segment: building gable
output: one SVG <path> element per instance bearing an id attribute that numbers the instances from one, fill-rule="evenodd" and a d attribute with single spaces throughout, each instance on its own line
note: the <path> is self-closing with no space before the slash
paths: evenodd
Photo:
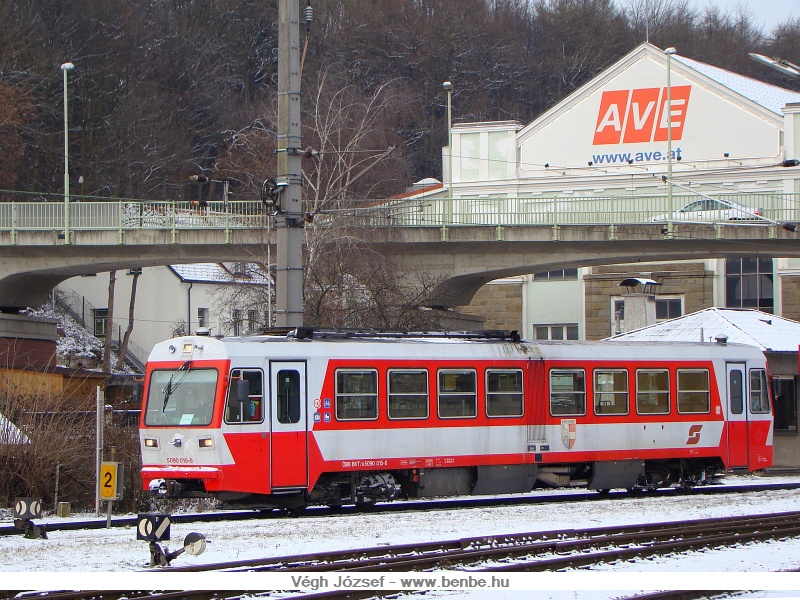
<path id="1" fill-rule="evenodd" d="M 754 158 L 765 164 L 774 164 L 781 159 L 780 134 L 783 124 L 782 116 L 766 106 L 800 95 L 674 55 L 671 61 L 669 87 L 667 80 L 667 58 L 663 52 L 650 44 L 643 44 L 523 129 L 518 136 L 521 178 L 571 175 L 577 177 L 603 173 L 650 170 L 659 173 L 666 168 L 668 143 L 668 88 L 671 92 L 672 120 L 672 156 L 676 170 L 693 170 L 724 166 L 725 161 L 747 160 L 752 165 Z M 745 96 L 749 80 L 753 98 Z"/>

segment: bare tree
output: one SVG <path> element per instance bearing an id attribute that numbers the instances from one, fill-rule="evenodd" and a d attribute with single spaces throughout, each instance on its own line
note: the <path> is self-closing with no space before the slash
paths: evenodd
<path id="1" fill-rule="evenodd" d="M 369 241 L 370 231 L 366 228 L 360 228 L 341 223 L 324 225 L 310 240 L 313 246 L 307 254 L 315 259 L 306 261 L 306 280 L 304 290 L 306 321 L 308 325 L 331 327 L 394 329 L 442 329 L 439 313 L 427 309 L 433 300 L 435 288 L 445 277 L 414 270 L 402 271 L 391 259 L 381 255 Z"/>
<path id="2" fill-rule="evenodd" d="M 114 304 L 116 277 L 116 270 L 109 271 L 109 279 L 107 313 L 105 324 L 105 338 L 103 358 L 103 370 L 106 374 L 111 372 L 111 350 L 113 335 L 114 323 L 113 319 L 114 313 Z"/>
<path id="3" fill-rule="evenodd" d="M 138 269 L 133 272 L 133 278 L 131 284 L 131 290 L 128 315 L 128 324 L 121 343 L 118 353 L 118 359 L 115 368 L 120 369 L 124 363 L 126 358 L 128 345 L 134 326 L 135 300 L 139 276 L 141 275 L 141 270 Z"/>

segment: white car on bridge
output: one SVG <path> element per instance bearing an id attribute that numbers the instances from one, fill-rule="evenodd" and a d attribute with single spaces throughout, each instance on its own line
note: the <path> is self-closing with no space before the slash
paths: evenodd
<path id="1" fill-rule="evenodd" d="M 672 214 L 671 219 L 668 213 L 660 214 L 650 219 L 655 222 L 678 221 L 705 222 L 736 221 L 751 221 L 768 223 L 768 221 L 762 218 L 762 208 L 750 208 L 729 200 L 723 202 L 709 198 L 704 198 L 691 202 Z"/>

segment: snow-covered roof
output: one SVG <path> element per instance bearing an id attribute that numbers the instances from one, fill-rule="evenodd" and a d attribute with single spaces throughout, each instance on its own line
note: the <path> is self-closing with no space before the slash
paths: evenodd
<path id="1" fill-rule="evenodd" d="M 713 341 L 719 336 L 727 336 L 728 342 L 758 346 L 762 351 L 781 352 L 797 352 L 800 341 L 800 323 L 764 312 L 750 309 L 709 308 L 700 311 L 608 338 L 608 341 L 699 341 Z"/>
<path id="2" fill-rule="evenodd" d="M 268 277 L 261 264 L 249 262 L 231 263 L 229 267 L 221 263 L 198 263 L 173 265 L 169 267 L 181 280 L 198 283 L 214 283 L 219 284 L 235 282 L 257 284 L 267 284 Z"/>
<path id="3" fill-rule="evenodd" d="M 0 412 L 0 445 L 23 444 L 30 444 L 30 439 L 15 425 Z"/>
<path id="4" fill-rule="evenodd" d="M 672 58 L 681 63 L 736 93 L 781 116 L 782 116 L 782 109 L 786 104 L 800 102 L 800 93 L 789 90 L 728 71 L 724 69 L 681 56 L 676 55 Z"/>

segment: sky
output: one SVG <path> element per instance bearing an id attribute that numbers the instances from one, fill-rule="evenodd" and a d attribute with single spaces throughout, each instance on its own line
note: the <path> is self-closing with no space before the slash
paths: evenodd
<path id="1" fill-rule="evenodd" d="M 726 13 L 731 13 L 740 5 L 751 13 L 756 24 L 766 33 L 770 32 L 777 24 L 784 22 L 790 18 L 800 18 L 800 0 L 690 0 L 689 5 L 702 12 L 706 7 L 716 6 Z M 630 0 L 616 0 L 621 7 L 629 6 Z M 650 0 L 656 2 L 660 0 Z"/>
<path id="2" fill-rule="evenodd" d="M 765 32 L 769 32 L 778 24 L 784 22 L 790 18 L 800 18 L 800 0 L 695 0 L 694 4 L 700 11 L 715 4 L 725 13 L 733 12 L 739 6 L 749 9 L 755 21 Z"/>

